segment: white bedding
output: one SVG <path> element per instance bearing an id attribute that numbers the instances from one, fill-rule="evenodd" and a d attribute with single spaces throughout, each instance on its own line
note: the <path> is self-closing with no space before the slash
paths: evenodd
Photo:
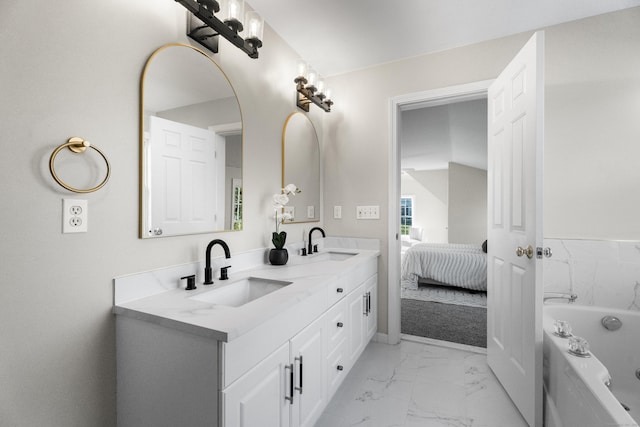
<path id="1" fill-rule="evenodd" d="M 419 278 L 429 279 L 449 285 L 480 291 L 487 291 L 486 272 L 486 256 L 480 245 L 462 244 L 417 244 L 408 249 L 402 259 L 402 286 L 409 289 L 417 289 Z"/>

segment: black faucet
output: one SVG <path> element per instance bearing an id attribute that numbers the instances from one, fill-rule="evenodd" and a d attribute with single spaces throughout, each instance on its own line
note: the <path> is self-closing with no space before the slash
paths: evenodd
<path id="1" fill-rule="evenodd" d="M 205 270 L 205 279 L 203 284 L 208 285 L 213 283 L 212 277 L 211 258 L 211 251 L 213 246 L 217 244 L 221 245 L 223 249 L 225 254 L 225 258 L 228 259 L 231 257 L 229 248 L 227 244 L 223 240 L 219 239 L 213 239 L 208 245 L 206 249 L 206 255 L 205 259 L 206 263 Z M 226 276 L 226 268 L 225 266 L 224 276 Z"/>
<path id="2" fill-rule="evenodd" d="M 319 227 L 314 227 L 309 231 L 308 240 L 308 254 L 312 254 L 314 251 L 314 247 L 312 243 L 312 235 L 313 231 L 318 230 L 322 233 L 322 238 L 326 237 L 323 229 Z M 317 246 L 315 251 L 316 253 L 317 251 Z"/>

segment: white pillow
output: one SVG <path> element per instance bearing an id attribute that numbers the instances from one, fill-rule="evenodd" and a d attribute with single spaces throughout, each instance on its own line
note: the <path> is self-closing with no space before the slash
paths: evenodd
<path id="1" fill-rule="evenodd" d="M 417 227 L 411 227 L 409 231 L 409 235 L 410 239 L 419 240 L 417 241 L 422 241 L 422 235 L 423 231 L 421 228 Z"/>

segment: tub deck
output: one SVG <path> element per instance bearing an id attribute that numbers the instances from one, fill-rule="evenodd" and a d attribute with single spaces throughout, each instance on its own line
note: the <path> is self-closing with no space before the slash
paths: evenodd
<path id="1" fill-rule="evenodd" d="M 552 304 L 544 306 L 544 339 L 546 403 L 550 406 L 548 413 L 554 413 L 555 420 L 547 420 L 547 425 L 554 427 L 590 426 L 597 427 L 637 427 L 640 419 L 640 382 L 635 373 L 640 367 L 640 341 L 637 334 L 640 329 L 640 313 L 636 312 L 596 307 L 562 304 Z M 553 334 L 555 320 L 563 320 L 569 322 L 573 330 L 573 335 L 585 338 L 590 343 L 592 358 L 581 358 L 568 354 L 568 341 Z M 623 327 L 616 331 L 609 331 L 602 326 L 601 319 L 607 315 L 617 316 L 623 323 Z M 608 388 L 605 384 L 610 379 L 612 385 Z M 623 405 L 630 409 L 625 410 Z"/>

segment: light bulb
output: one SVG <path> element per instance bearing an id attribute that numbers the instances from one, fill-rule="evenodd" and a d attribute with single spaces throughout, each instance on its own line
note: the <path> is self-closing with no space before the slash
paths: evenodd
<path id="1" fill-rule="evenodd" d="M 242 23 L 242 19 L 244 12 L 244 0 L 224 0 L 222 3 L 222 15 L 224 23 L 233 22 L 237 22 Z"/>
<path id="2" fill-rule="evenodd" d="M 324 90 L 325 100 L 326 101 L 331 100 L 331 90 L 328 88 Z"/>
<path id="3" fill-rule="evenodd" d="M 324 93 L 324 80 L 322 79 L 318 79 L 316 86 L 317 88 L 317 94 L 319 95 Z"/>
<path id="4" fill-rule="evenodd" d="M 315 87 L 318 75 L 317 74 L 315 70 L 311 69 L 308 70 L 307 87 Z"/>
<path id="5" fill-rule="evenodd" d="M 245 38 L 254 42 L 263 40 L 264 21 L 256 11 L 248 11 L 245 16 L 245 31 L 246 33 Z"/>
<path id="6" fill-rule="evenodd" d="M 308 69 L 308 65 L 307 64 L 304 60 L 300 59 L 299 59 L 297 63 L 297 77 L 307 78 Z"/>
<path id="7" fill-rule="evenodd" d="M 244 7 L 244 2 L 241 0 L 230 0 L 229 9 L 229 18 L 231 19 L 235 19 L 239 21 L 241 21 L 242 16 Z"/>

